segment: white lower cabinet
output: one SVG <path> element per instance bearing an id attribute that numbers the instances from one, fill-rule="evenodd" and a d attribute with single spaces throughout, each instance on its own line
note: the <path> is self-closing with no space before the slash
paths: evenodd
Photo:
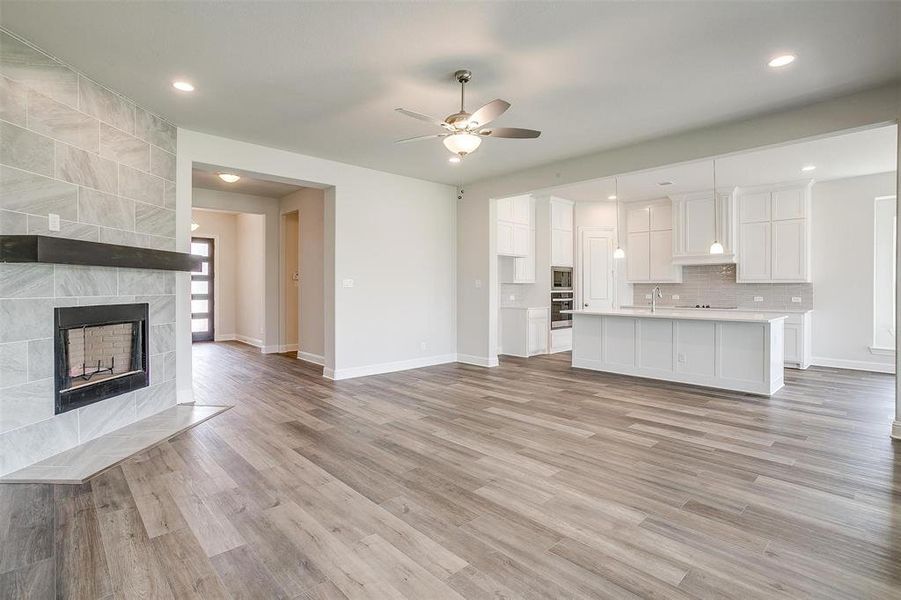
<path id="1" fill-rule="evenodd" d="M 549 308 L 537 307 L 528 308 L 510 307 L 502 307 L 500 311 L 501 327 L 501 335 L 500 354 L 523 357 L 548 353 L 548 347 Z"/>
<path id="2" fill-rule="evenodd" d="M 789 314 L 784 323 L 784 364 L 788 367 L 806 369 L 810 365 L 811 341 L 810 312 L 800 314 L 796 313 Z"/>

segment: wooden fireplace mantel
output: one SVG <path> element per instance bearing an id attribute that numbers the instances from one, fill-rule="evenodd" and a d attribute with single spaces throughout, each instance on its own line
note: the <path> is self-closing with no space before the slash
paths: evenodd
<path id="1" fill-rule="evenodd" d="M 46 236 L 34 235 L 0 235 L 0 263 L 35 263 L 134 268 L 179 271 L 190 271 L 198 269 L 202 258 L 184 253 Z"/>

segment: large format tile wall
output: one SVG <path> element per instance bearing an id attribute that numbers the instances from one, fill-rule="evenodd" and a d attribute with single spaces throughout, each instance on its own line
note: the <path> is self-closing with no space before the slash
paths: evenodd
<path id="1" fill-rule="evenodd" d="M 10 472 L 175 404 L 175 273 L 146 270 L 33 264 L 1 264 L 0 269 L 0 474 Z M 175 249 L 175 127 L 0 28 L 0 234 L 39 234 L 161 249 Z M 148 301 L 150 308 L 150 387 L 54 416 L 53 308 L 58 306 L 110 304 Z M 60 231 L 48 230 L 49 214 L 60 215 Z"/>
<path id="2" fill-rule="evenodd" d="M 813 285 L 809 283 L 789 284 L 736 283 L 736 265 L 709 265 L 705 266 L 683 266 L 683 282 L 679 284 L 659 284 L 664 297 L 660 304 L 667 305 L 685 305 L 708 304 L 712 306 L 768 310 L 808 310 L 813 308 Z M 638 305 L 648 304 L 646 295 L 651 293 L 655 284 L 634 284 L 633 289 L 633 304 Z M 792 303 L 792 297 L 801 297 L 801 303 Z M 679 295 L 679 300 L 673 300 L 672 295 Z M 763 301 L 755 301 L 755 297 L 761 297 Z"/>

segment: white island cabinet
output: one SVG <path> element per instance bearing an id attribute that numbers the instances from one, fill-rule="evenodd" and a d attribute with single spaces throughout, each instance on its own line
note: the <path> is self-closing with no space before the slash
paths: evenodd
<path id="1" fill-rule="evenodd" d="M 783 356 L 784 314 L 708 310 L 695 313 L 660 309 L 653 313 L 648 309 L 612 309 L 596 311 L 573 311 L 573 336 L 572 367 L 588 369 L 764 395 L 771 395 L 783 387 Z"/>

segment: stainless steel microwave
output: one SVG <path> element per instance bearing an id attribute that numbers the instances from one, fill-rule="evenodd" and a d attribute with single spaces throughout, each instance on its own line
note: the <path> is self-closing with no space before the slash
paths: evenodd
<path id="1" fill-rule="evenodd" d="M 552 267 L 552 290 L 573 290 L 572 267 Z"/>

